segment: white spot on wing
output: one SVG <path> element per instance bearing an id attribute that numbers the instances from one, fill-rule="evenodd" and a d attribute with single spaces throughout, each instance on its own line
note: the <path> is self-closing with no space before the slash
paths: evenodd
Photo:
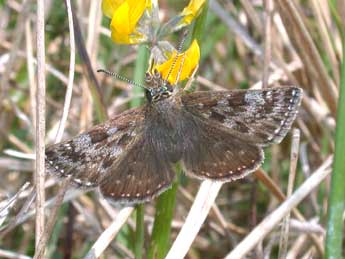
<path id="1" fill-rule="evenodd" d="M 261 92 L 255 91 L 249 91 L 245 94 L 244 98 L 246 103 L 250 103 L 258 105 L 264 105 L 265 103 L 265 101 L 263 97 Z"/>
<path id="2" fill-rule="evenodd" d="M 111 127 L 113 128 L 109 128 L 107 131 L 107 135 L 111 136 L 112 135 L 114 134 L 119 130 L 115 127 Z"/>
<path id="3" fill-rule="evenodd" d="M 123 152 L 123 150 L 120 146 L 114 145 L 111 150 L 111 156 L 117 157 L 118 156 Z"/>
<path id="4" fill-rule="evenodd" d="M 75 146 L 76 150 L 76 152 L 83 151 L 83 149 L 86 149 L 84 148 L 90 146 L 91 142 L 91 140 L 90 136 L 86 133 L 84 134 L 82 134 L 77 137 L 73 140 L 76 144 Z"/>
<path id="5" fill-rule="evenodd" d="M 228 100 L 226 98 L 222 98 L 224 99 L 220 99 L 217 103 L 217 106 L 223 107 L 223 106 L 227 107 L 228 105 Z"/>

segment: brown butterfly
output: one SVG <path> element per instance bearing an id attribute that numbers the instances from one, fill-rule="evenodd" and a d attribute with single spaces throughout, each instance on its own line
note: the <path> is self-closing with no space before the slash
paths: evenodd
<path id="1" fill-rule="evenodd" d="M 259 90 L 203 91 L 190 93 L 174 88 L 157 73 L 147 75 L 146 79 L 148 86 L 146 92 L 147 103 L 141 107 L 128 110 L 99 125 L 67 141 L 48 147 L 46 151 L 46 166 L 51 173 L 61 177 L 71 177 L 74 184 L 79 187 L 90 188 L 99 187 L 102 194 L 113 201 L 123 203 L 140 203 L 150 200 L 171 186 L 175 176 L 174 163 L 181 161 L 188 175 L 201 179 L 209 179 L 223 181 L 232 181 L 243 177 L 257 169 L 264 159 L 263 147 L 280 142 L 288 132 L 297 114 L 302 96 L 302 89 L 295 87 L 282 87 Z"/>

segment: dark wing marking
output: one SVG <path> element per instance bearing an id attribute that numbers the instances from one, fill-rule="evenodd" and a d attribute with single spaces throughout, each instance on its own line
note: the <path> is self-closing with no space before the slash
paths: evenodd
<path id="1" fill-rule="evenodd" d="M 196 92 L 182 96 L 182 103 L 188 111 L 201 118 L 210 120 L 232 130 L 236 131 L 249 141 L 255 144 L 265 146 L 274 143 L 278 143 L 284 138 L 291 126 L 298 112 L 298 108 L 300 104 L 302 96 L 302 89 L 295 87 L 279 87 L 260 90 L 245 90 L 223 91 L 216 91 Z"/>
<path id="2" fill-rule="evenodd" d="M 127 111 L 111 119 L 103 124 L 98 125 L 92 128 L 88 131 L 77 136 L 67 141 L 49 146 L 46 150 L 46 167 L 49 172 L 60 177 L 72 176 L 72 181 L 76 186 L 89 188 L 96 187 L 99 183 L 101 175 L 105 174 L 114 161 L 123 153 L 126 148 L 140 133 L 144 117 L 143 108 L 135 108 Z"/>
<path id="3" fill-rule="evenodd" d="M 198 178 L 205 179 L 205 178 L 214 180 L 231 181 L 241 178 L 257 169 L 261 164 L 264 158 L 264 154 L 262 148 L 244 140 L 239 138 L 229 130 L 225 130 L 221 127 L 203 122 L 198 118 L 190 119 L 195 124 L 194 127 L 185 128 L 184 152 L 182 160 L 186 170 L 190 174 Z"/>

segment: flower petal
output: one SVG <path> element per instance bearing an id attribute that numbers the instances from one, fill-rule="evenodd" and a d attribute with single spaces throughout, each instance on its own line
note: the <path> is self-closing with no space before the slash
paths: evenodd
<path id="1" fill-rule="evenodd" d="M 146 9 L 151 8 L 151 0 L 125 0 L 119 5 L 113 9 L 112 18 L 111 22 L 110 27 L 112 34 L 112 38 L 115 42 L 123 44 L 133 44 L 141 42 L 146 36 L 140 33 L 139 33 L 137 29 L 140 18 L 142 17 Z M 112 3 L 113 5 L 109 7 L 108 1 L 102 2 L 109 8 L 108 13 L 109 15 L 111 8 L 115 6 L 113 2 Z"/>
<path id="2" fill-rule="evenodd" d="M 130 7 L 129 11 L 129 19 L 131 27 L 133 27 L 134 28 L 137 24 L 144 12 L 147 7 L 147 0 L 127 0 L 129 7 Z"/>
<path id="3" fill-rule="evenodd" d="M 181 12 L 181 16 L 184 16 L 182 22 L 181 20 L 181 25 L 187 25 L 191 23 L 193 19 L 195 19 L 200 13 L 205 2 L 205 0 L 191 0 L 188 5 L 188 6 L 184 8 L 185 9 Z"/>
<path id="4" fill-rule="evenodd" d="M 112 32 L 114 31 L 118 33 L 119 34 L 130 34 L 133 30 L 135 28 L 131 28 L 129 18 L 129 6 L 127 2 L 124 2 L 116 9 L 113 15 L 110 26 Z"/>
<path id="5" fill-rule="evenodd" d="M 194 40 L 188 50 L 182 53 L 178 54 L 174 67 L 172 68 L 177 54 L 176 50 L 174 53 L 170 53 L 170 56 L 168 60 L 162 64 L 153 66 L 152 70 L 157 70 L 162 76 L 162 78 L 166 79 L 173 85 L 188 78 L 192 73 L 199 62 L 200 56 L 200 51 L 199 46 L 196 40 Z M 179 75 L 178 82 L 177 80 L 178 74 Z M 169 78 L 167 78 L 169 73 L 170 73 Z"/>
<path id="6" fill-rule="evenodd" d="M 103 0 L 102 3 L 102 11 L 107 17 L 112 18 L 115 11 L 125 0 Z"/>

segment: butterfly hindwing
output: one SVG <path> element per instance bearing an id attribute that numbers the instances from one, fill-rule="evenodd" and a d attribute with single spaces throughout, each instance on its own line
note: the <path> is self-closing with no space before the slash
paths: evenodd
<path id="1" fill-rule="evenodd" d="M 295 87 L 279 87 L 277 88 L 271 88 L 260 90 L 241 90 L 196 92 L 182 96 L 182 102 L 186 109 L 195 115 L 204 119 L 209 119 L 211 123 L 221 124 L 222 126 L 238 132 L 250 142 L 263 146 L 275 143 L 279 143 L 284 137 L 290 128 L 297 114 L 302 95 L 302 89 Z"/>
<path id="2" fill-rule="evenodd" d="M 120 203 L 136 203 L 150 200 L 168 188 L 171 184 L 174 178 L 174 172 L 172 164 L 164 154 L 156 150 L 156 148 L 148 139 L 142 138 L 131 145 L 111 167 L 107 171 L 100 183 L 100 189 L 102 194 L 107 198 Z"/>
<path id="3" fill-rule="evenodd" d="M 129 110 L 111 119 L 105 123 L 98 125 L 83 133 L 67 141 L 49 146 L 46 150 L 46 166 L 49 172 L 60 177 L 64 177 L 71 176 L 73 184 L 79 187 L 83 187 L 90 188 L 98 186 L 101 175 L 105 173 L 107 169 L 107 165 L 118 158 L 139 133 L 144 118 L 142 108 Z"/>
<path id="4" fill-rule="evenodd" d="M 174 130 L 167 123 L 155 110 L 150 109 L 150 106 L 146 106 L 145 115 L 145 126 L 141 135 L 134 142 L 129 145 L 124 153 L 108 168 L 107 173 L 102 178 L 100 185 L 100 190 L 104 196 L 120 203 L 136 203 L 150 200 L 169 187 L 174 179 L 174 173 L 173 164 L 181 159 L 182 153 L 178 147 L 180 144 Z"/>
<path id="5" fill-rule="evenodd" d="M 186 129 L 185 137 L 187 135 L 185 149 L 182 160 L 187 173 L 198 178 L 205 179 L 205 178 L 215 180 L 230 181 L 242 178 L 247 174 L 252 172 L 260 166 L 263 160 L 264 156 L 262 148 L 239 138 L 231 132 L 202 121 L 198 118 L 192 119 L 196 127 Z"/>

